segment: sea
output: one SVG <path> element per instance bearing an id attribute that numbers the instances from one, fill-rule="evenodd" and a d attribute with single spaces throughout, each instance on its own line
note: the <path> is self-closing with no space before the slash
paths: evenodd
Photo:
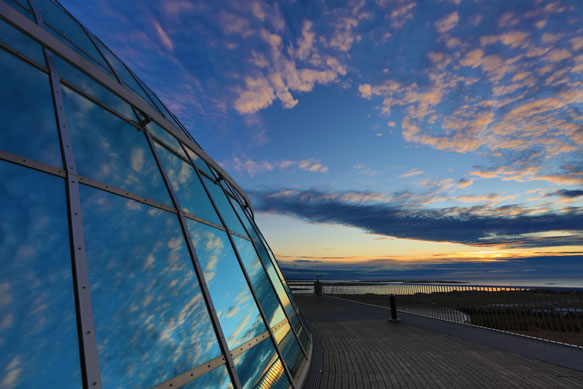
<path id="1" fill-rule="evenodd" d="M 379 284 L 396 282 L 417 283 L 419 282 L 433 284 L 433 283 L 448 284 L 476 285 L 491 286 L 544 287 L 573 288 L 583 288 L 583 278 L 579 277 L 565 277 L 545 278 L 541 277 L 517 278 L 497 278 L 468 278 L 426 279 L 422 280 L 404 279 L 398 279 L 375 280 L 376 281 L 358 279 L 350 280 L 345 279 L 337 280 L 322 278 L 322 282 L 362 282 L 372 284 Z M 292 283 L 303 280 L 288 280 Z M 310 279 L 302 281 L 314 281 L 314 279 Z"/>

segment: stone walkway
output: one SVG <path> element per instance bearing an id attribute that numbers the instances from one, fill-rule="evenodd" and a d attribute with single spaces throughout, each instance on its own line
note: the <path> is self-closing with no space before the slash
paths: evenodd
<path id="1" fill-rule="evenodd" d="M 403 322 L 396 324 L 386 322 L 386 311 L 367 308 L 360 309 L 357 304 L 344 302 L 333 298 L 296 295 L 298 304 L 312 327 L 315 336 L 319 336 L 322 347 L 322 370 L 319 383 L 320 388 L 517 388 L 583 388 L 583 372 L 492 348 L 481 344 L 416 327 Z M 313 374 L 309 381 L 314 385 Z"/>

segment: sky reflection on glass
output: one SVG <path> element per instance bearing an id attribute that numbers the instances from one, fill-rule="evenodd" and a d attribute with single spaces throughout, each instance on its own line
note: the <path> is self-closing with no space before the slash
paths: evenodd
<path id="1" fill-rule="evenodd" d="M 188 158 L 184 152 L 177 139 L 155 123 L 151 122 L 146 125 L 147 129 L 151 132 L 151 134 L 155 136 L 165 143 L 167 147 L 170 147 L 174 152 L 178 154 L 182 157 L 187 160 Z"/>
<path id="2" fill-rule="evenodd" d="M 64 87 L 66 111 L 79 174 L 160 202 L 167 205 L 172 205 L 168 192 L 151 151 L 144 135 L 131 125 L 81 96 L 68 88 Z"/>
<path id="3" fill-rule="evenodd" d="M 53 28 L 46 29 L 56 37 L 102 69 L 107 71 L 107 66 L 85 32 L 80 25 L 50 0 L 35 0 L 35 5 L 39 10 L 44 23 Z M 59 32 L 60 34 L 54 32 L 54 30 Z"/>
<path id="4" fill-rule="evenodd" d="M 193 167 L 177 156 L 163 147 L 155 143 L 158 154 L 168 178 L 181 206 L 184 211 L 221 226 L 220 219 L 216 213 Z"/>
<path id="5" fill-rule="evenodd" d="M 110 108 L 116 111 L 128 119 L 135 122 L 136 120 L 134 113 L 130 105 L 128 104 L 116 95 L 94 80 L 86 75 L 78 69 L 59 57 L 58 55 L 54 57 L 58 73 L 60 77 L 71 83 Z"/>
<path id="6" fill-rule="evenodd" d="M 91 292 L 99 352 L 99 361 L 104 387 L 144 387 L 158 384 L 221 354 L 193 268 L 176 215 L 92 188 L 82 186 L 81 195 Z"/>
<path id="7" fill-rule="evenodd" d="M 257 336 L 266 331 L 266 327 L 262 321 L 235 254 L 225 232 L 198 222 L 187 219 L 190 235 L 206 280 L 218 316 L 229 347 L 233 348 Z"/>
<path id="8" fill-rule="evenodd" d="M 59 143 L 53 103 L 48 76 L 39 70 L 1 49 L 0 50 L 0 109 L 0 122 L 2 126 L 0 133 L 0 149 L 58 167 L 62 166 L 59 148 Z"/>
<path id="9" fill-rule="evenodd" d="M 232 236 L 234 242 L 238 252 L 242 260 L 253 287 L 263 310 L 270 327 L 275 326 L 285 318 L 274 290 L 271 285 L 263 267 L 254 249 L 252 243 L 236 236 Z"/>
<path id="10" fill-rule="evenodd" d="M 213 177 L 213 175 L 205 161 L 201 158 L 188 147 L 186 147 L 186 150 L 189 156 L 199 170 L 205 173 L 210 177 Z"/>
<path id="11" fill-rule="evenodd" d="M 250 349 L 240 356 L 234 359 L 236 369 L 243 388 L 265 387 L 278 388 L 288 388 L 290 384 L 282 365 L 277 356 L 274 346 L 270 339 L 266 339 L 258 345 Z"/>
<path id="12" fill-rule="evenodd" d="M 229 229 L 238 233 L 244 236 L 247 236 L 245 231 L 232 208 L 229 201 L 226 196 L 221 187 L 215 184 L 210 180 L 203 176 L 203 180 L 208 190 L 210 195 L 213 199 L 215 204 Z"/>
<path id="13" fill-rule="evenodd" d="M 0 39 L 1 41 L 17 51 L 32 59 L 40 65 L 45 66 L 45 61 L 43 52 L 40 45 L 28 37 L 5 22 L 0 20 Z"/>
<path id="14" fill-rule="evenodd" d="M 81 383 L 69 239 L 65 190 L 65 184 L 63 179 L 0 161 L 0 196 L 3 200 L 0 204 L 0 283 L 0 388 L 42 387 L 79 388 Z"/>

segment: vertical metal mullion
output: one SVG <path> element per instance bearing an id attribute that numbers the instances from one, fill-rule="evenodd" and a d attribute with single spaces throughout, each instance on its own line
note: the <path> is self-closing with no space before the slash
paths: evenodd
<path id="1" fill-rule="evenodd" d="M 208 312 L 217 337 L 218 342 L 226 362 L 227 369 L 233 384 L 237 388 L 241 388 L 242 386 L 235 368 L 233 360 L 223 332 L 205 280 L 203 271 L 201 267 L 194 247 L 190 238 L 190 235 L 181 206 L 176 197 L 158 154 L 152 139 L 144 124 L 140 120 L 140 127 L 144 133 L 170 195 L 173 203 L 177 211 L 177 214 L 180 224 L 195 271 Z M 138 112 L 135 112 L 137 117 L 139 118 Z"/>
<path id="2" fill-rule="evenodd" d="M 78 334 L 82 381 L 84 388 L 102 388 L 98 359 L 98 352 L 90 293 L 89 279 L 81 211 L 81 204 L 77 172 L 64 105 L 60 80 L 55 66 L 53 54 L 43 46 L 43 51 L 47 65 L 57 124 L 64 167 L 66 172 L 67 207 L 68 213 L 73 282 L 76 310 L 77 330 Z M 40 14 L 33 1 L 29 0 L 29 4 L 33 12 L 36 22 L 40 27 L 44 28 L 44 23 Z"/>
<path id="3" fill-rule="evenodd" d="M 278 344 L 258 298 L 252 284 L 247 272 L 236 247 L 227 225 L 219 209 L 199 173 L 195 166 L 191 161 L 194 170 L 214 208 L 222 224 L 225 228 L 228 238 L 235 254 L 252 295 L 267 329 L 269 333 L 275 349 L 293 388 L 295 388 L 293 377 L 286 364 Z M 221 185 L 217 185 L 222 189 L 223 189 Z M 227 196 L 227 201 L 230 203 Z M 187 153 L 188 158 L 190 158 Z M 236 213 L 234 209 L 232 210 Z M 257 259 L 261 262 L 259 258 Z"/>
<path id="4" fill-rule="evenodd" d="M 310 342 L 312 338 L 312 335 L 307 329 L 306 321 L 303 316 L 301 312 L 294 303 L 293 297 L 286 287 L 285 280 L 281 271 L 277 263 L 276 264 L 275 256 L 269 245 L 261 232 L 254 222 L 250 220 L 251 226 L 254 230 L 260 239 L 265 244 L 267 253 L 272 264 L 281 281 L 284 290 L 288 296 L 290 303 L 294 309 L 304 329 L 309 335 Z M 273 256 L 273 261 L 270 254 L 268 253 L 271 252 Z"/>
<path id="5" fill-rule="evenodd" d="M 304 348 L 302 344 L 296 329 L 294 328 L 293 324 L 290 319 L 288 314 L 283 306 L 283 303 L 280 298 L 271 280 L 269 280 L 274 292 L 278 300 L 286 318 L 287 319 L 291 329 L 296 338 L 301 350 L 307 360 L 308 358 L 308 353 Z M 249 237 L 249 232 L 240 218 L 229 199 L 229 197 L 222 186 L 218 185 L 224 192 L 227 199 L 237 218 L 240 222 L 243 228 L 246 232 Z M 253 239 L 250 239 L 256 253 L 258 257 L 260 263 L 266 274 L 268 279 L 269 279 L 268 272 L 260 258 L 260 254 Z M 290 304 L 292 308 L 298 317 L 299 318 L 297 311 L 290 300 Z M 226 229 L 228 230 L 225 222 L 224 224 Z M 304 331 L 306 331 L 305 326 L 304 327 Z M 201 182 L 203 181 L 201 178 Z M 190 160 L 190 155 L 189 158 Z M 204 181 L 203 184 L 204 186 Z M 284 290 L 285 292 L 285 287 Z"/>
<path id="6" fill-rule="evenodd" d="M 289 315 L 283 307 L 283 304 L 274 286 L 270 279 L 271 288 L 272 287 L 277 298 L 287 319 L 291 329 L 297 341 L 300 348 L 306 359 L 310 358 L 302 343 L 297 332 L 292 323 L 289 317 Z M 251 242 L 254 247 L 262 267 L 268 277 L 268 273 L 263 262 L 260 258 L 260 254 L 256 247 L 256 243 L 251 238 Z M 230 201 L 229 202 L 238 219 L 242 225 L 246 232 L 249 237 L 249 232 L 240 218 Z M 290 304 L 292 308 L 300 320 L 298 312 L 295 308 L 290 299 Z M 304 331 L 307 331 L 304 325 Z M 285 293 L 285 287 L 284 290 Z"/>

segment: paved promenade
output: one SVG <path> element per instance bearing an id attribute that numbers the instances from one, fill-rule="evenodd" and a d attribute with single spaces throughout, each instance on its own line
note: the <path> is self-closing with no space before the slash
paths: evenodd
<path id="1" fill-rule="evenodd" d="M 314 354 L 316 364 L 321 363 L 321 375 L 311 373 L 305 387 L 336 388 L 547 388 L 583 388 L 583 371 L 568 368 L 513 353 L 468 340 L 448 335 L 409 324 L 415 322 L 415 318 L 408 320 L 404 317 L 402 323 L 394 324 L 386 321 L 388 311 L 326 297 L 296 295 L 296 299 L 302 311 L 312 326 L 313 334 L 319 338 L 322 350 L 320 362 Z M 577 362 L 583 351 L 566 348 L 567 358 L 572 354 Z M 446 323 L 455 330 L 459 326 L 460 333 L 471 327 Z M 511 343 L 515 337 L 520 341 L 532 341 L 511 335 Z M 489 334 L 477 328 L 477 334 L 483 333 L 486 338 Z M 551 345 L 561 351 L 565 346 Z"/>

